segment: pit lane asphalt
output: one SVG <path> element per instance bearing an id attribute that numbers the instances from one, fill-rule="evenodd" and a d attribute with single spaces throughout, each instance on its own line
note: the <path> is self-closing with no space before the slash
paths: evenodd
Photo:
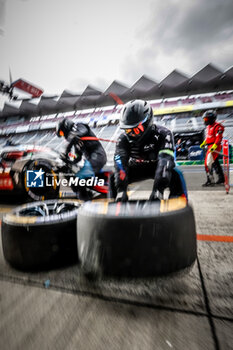
<path id="1" fill-rule="evenodd" d="M 61 269 L 39 273 L 25 273 L 14 270 L 6 263 L 0 245 L 0 350 L 21 349 L 164 349 L 233 349 L 233 256 L 232 252 L 233 242 L 226 240 L 233 238 L 233 191 L 226 195 L 223 186 L 205 189 L 200 186 L 205 179 L 202 167 L 183 168 L 189 192 L 189 200 L 194 209 L 198 241 L 198 258 L 192 268 L 171 276 L 147 280 L 104 280 L 98 283 L 88 282 L 82 275 L 77 265 Z M 146 181 L 137 186 L 133 196 L 148 196 L 152 181 Z M 15 205 L 7 203 L 0 206 L 0 217 Z"/>

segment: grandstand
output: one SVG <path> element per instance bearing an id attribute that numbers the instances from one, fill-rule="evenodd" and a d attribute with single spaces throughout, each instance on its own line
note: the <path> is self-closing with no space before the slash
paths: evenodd
<path id="1" fill-rule="evenodd" d="M 44 97 L 37 99 L 14 101 L 5 104 L 0 114 L 0 148 L 10 136 L 14 143 L 25 144 L 37 144 L 47 146 L 60 151 L 64 148 L 66 141 L 61 141 L 55 134 L 56 124 L 64 117 L 77 121 L 88 123 L 90 127 L 94 128 L 95 134 L 99 137 L 110 141 L 102 143 L 107 152 L 109 163 L 112 163 L 113 154 L 115 146 L 114 142 L 120 134 L 119 121 L 122 104 L 118 104 L 136 98 L 146 99 L 151 103 L 154 113 L 154 122 L 165 126 L 176 132 L 180 130 L 199 131 L 204 129 L 201 115 L 205 110 L 213 108 L 217 109 L 219 119 L 225 126 L 225 135 L 233 145 L 233 68 L 229 68 L 226 72 L 222 72 L 209 64 L 193 76 L 189 78 L 176 70 L 171 73 L 161 82 L 157 83 L 145 76 L 141 77 L 133 86 L 129 88 L 114 81 L 104 93 L 88 86 L 82 94 L 76 95 L 64 91 L 61 96 Z"/>

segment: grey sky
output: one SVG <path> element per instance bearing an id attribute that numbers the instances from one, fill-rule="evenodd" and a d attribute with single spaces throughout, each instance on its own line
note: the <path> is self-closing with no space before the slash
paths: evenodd
<path id="1" fill-rule="evenodd" d="M 134 77 L 140 67 L 140 73 L 146 72 L 148 75 L 162 79 L 176 67 L 185 73 L 192 74 L 196 72 L 207 64 L 211 62 L 220 68 L 224 70 L 233 65 L 233 0 L 187 0 L 183 1 L 173 0 L 167 0 L 162 2 L 153 2 L 153 12 L 140 34 L 142 46 L 137 53 L 137 60 L 129 56 L 126 64 L 124 68 L 124 73 L 126 77 Z M 137 64 L 139 59 L 141 66 Z"/>
<path id="2" fill-rule="evenodd" d="M 120 0 L 116 1 L 108 0 L 91 1 L 87 0 L 0 0 L 0 79 L 9 80 L 9 66 L 14 79 L 23 78 L 32 82 L 43 88 L 46 93 L 60 93 L 65 89 L 80 92 L 89 84 L 103 90 L 115 79 L 131 86 L 143 73 L 156 80 L 160 80 L 176 68 L 188 74 L 193 74 L 210 62 L 224 70 L 233 65 L 233 0 Z"/>

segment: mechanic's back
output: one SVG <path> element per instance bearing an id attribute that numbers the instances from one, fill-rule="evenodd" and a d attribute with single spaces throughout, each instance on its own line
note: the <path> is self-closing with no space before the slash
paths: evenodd
<path id="1" fill-rule="evenodd" d="M 69 143 L 66 149 L 65 153 L 68 154 L 73 146 L 77 147 L 79 150 L 85 157 L 89 163 L 94 173 L 96 173 L 100 171 L 106 163 L 107 159 L 105 150 L 96 136 L 87 124 L 81 123 L 79 122 L 75 123 L 72 121 L 67 119 L 63 119 L 58 125 L 57 130 L 57 134 L 60 138 L 60 136 L 64 136 Z M 84 136 L 87 140 L 81 140 Z M 95 139 L 91 138 L 97 138 Z"/>

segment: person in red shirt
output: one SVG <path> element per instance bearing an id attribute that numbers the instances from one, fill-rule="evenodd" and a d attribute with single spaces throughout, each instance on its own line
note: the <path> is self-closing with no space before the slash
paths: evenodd
<path id="1" fill-rule="evenodd" d="M 217 115 L 216 111 L 212 110 L 208 110 L 203 114 L 203 118 L 204 122 L 207 127 L 206 132 L 206 138 L 200 146 L 202 149 L 207 145 L 207 150 L 205 158 L 205 168 L 207 176 L 207 181 L 202 186 L 212 186 L 215 184 L 220 184 L 224 183 L 224 176 L 222 168 L 219 162 L 219 155 L 222 147 L 221 143 L 223 138 L 224 126 L 220 123 L 216 122 Z M 218 180 L 214 183 L 213 173 L 213 169 L 215 170 L 218 176 Z"/>

